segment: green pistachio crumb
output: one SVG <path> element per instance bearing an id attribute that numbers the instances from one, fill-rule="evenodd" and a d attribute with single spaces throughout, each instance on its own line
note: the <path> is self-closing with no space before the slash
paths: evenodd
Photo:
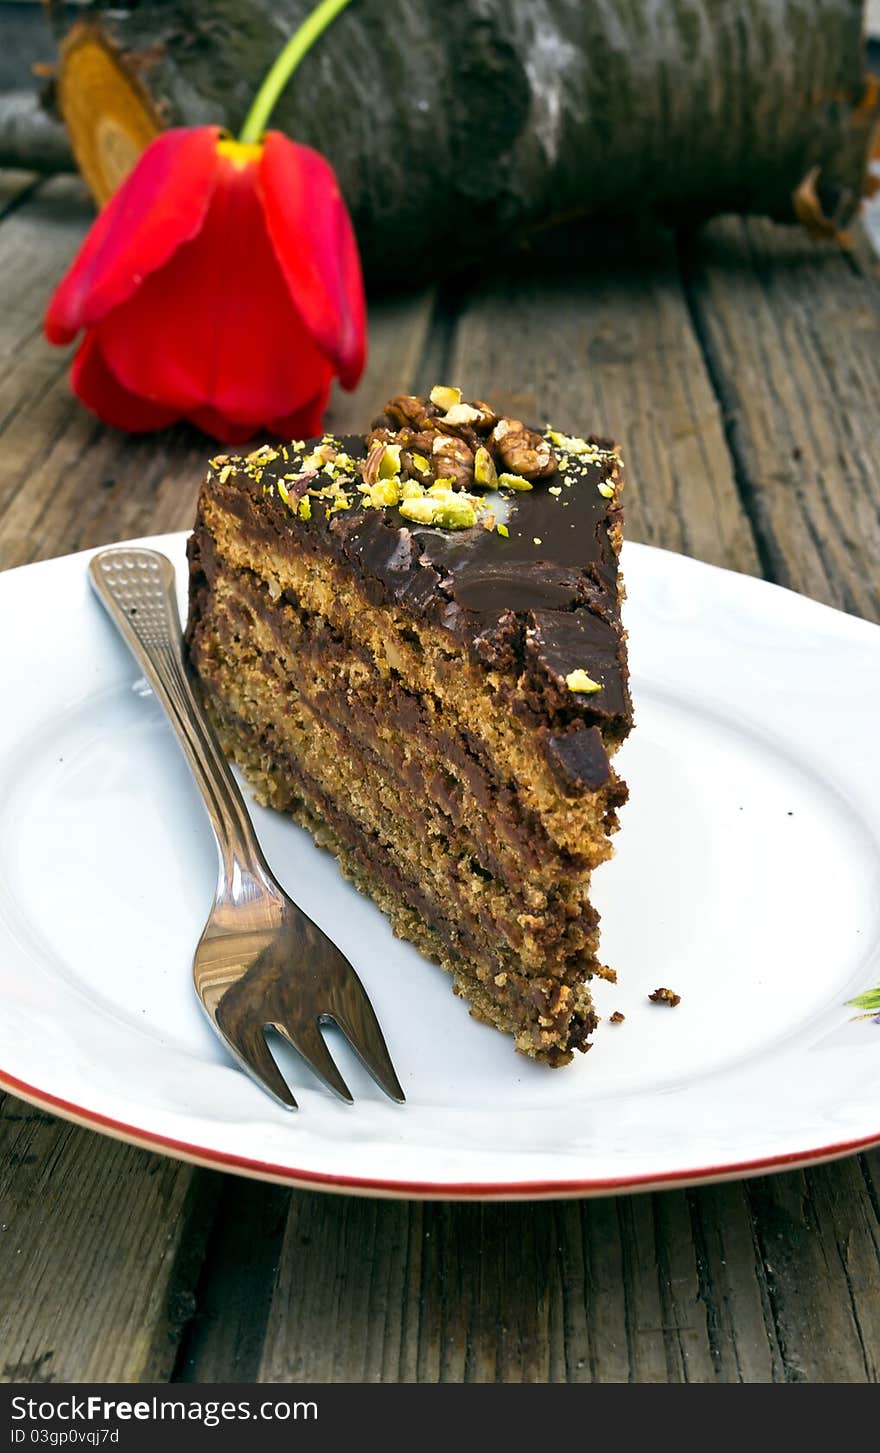
<path id="1" fill-rule="evenodd" d="M 613 498 L 615 492 L 613 484 L 603 481 L 597 485 L 598 491 L 604 498 Z"/>
<path id="2" fill-rule="evenodd" d="M 451 529 L 459 529 L 470 528 L 476 524 L 476 512 L 473 504 L 466 495 L 450 495 L 449 501 L 439 504 L 434 515 L 433 523 L 441 527 Z"/>
<path id="3" fill-rule="evenodd" d="M 277 488 L 279 496 L 286 505 L 290 504 L 289 492 L 284 482 L 280 478 L 277 482 Z"/>
<path id="4" fill-rule="evenodd" d="M 381 480 L 369 488 L 369 499 L 371 504 L 377 507 L 396 506 L 400 501 L 399 480 L 396 476 L 391 478 Z"/>
<path id="5" fill-rule="evenodd" d="M 426 496 L 404 498 L 399 505 L 400 512 L 404 517 L 417 523 L 430 524 L 433 520 L 436 506 L 434 501 Z"/>
<path id="6" fill-rule="evenodd" d="M 218 478 L 221 484 L 225 483 L 233 471 L 233 466 L 227 462 L 220 470 Z"/>
<path id="7" fill-rule="evenodd" d="M 387 444 L 380 461 L 378 471 L 380 479 L 389 479 L 399 474 L 401 465 L 401 445 Z"/>
<path id="8" fill-rule="evenodd" d="M 533 537 L 533 542 L 536 546 L 540 546 L 542 543 L 541 537 Z"/>
<path id="9" fill-rule="evenodd" d="M 430 462 L 426 457 L 419 453 L 412 453 L 411 458 L 413 463 L 420 473 L 425 474 L 429 473 L 430 469 Z"/>
<path id="10" fill-rule="evenodd" d="M 525 491 L 532 490 L 533 486 L 531 482 L 515 474 L 505 472 L 498 475 L 497 483 L 499 487 L 508 489 L 514 491 Z"/>
<path id="11" fill-rule="evenodd" d="M 301 519 L 306 520 L 310 520 L 312 512 L 311 507 L 311 502 L 307 494 L 299 501 L 298 508 L 298 514 Z"/>
<path id="12" fill-rule="evenodd" d="M 461 402 L 462 394 L 460 389 L 447 386 L 437 385 L 431 389 L 429 397 L 431 402 L 446 413 L 450 409 Z"/>
<path id="13" fill-rule="evenodd" d="M 476 449 L 474 459 L 474 479 L 476 485 L 491 488 L 495 487 L 498 481 L 496 466 L 488 449 L 481 445 Z"/>
<path id="14" fill-rule="evenodd" d="M 565 679 L 565 683 L 569 690 L 576 693 L 594 694 L 602 690 L 601 685 L 592 679 L 585 670 L 579 668 L 568 674 Z"/>
<path id="15" fill-rule="evenodd" d="M 584 439 L 573 436 L 569 436 L 552 429 L 547 429 L 545 437 L 554 445 L 568 453 L 589 453 L 593 447 Z"/>
<path id="16" fill-rule="evenodd" d="M 400 495 L 403 500 L 409 500 L 426 497 L 424 489 L 417 481 L 409 479 L 404 479 L 400 487 Z"/>
<path id="17" fill-rule="evenodd" d="M 553 486 L 548 489 L 548 493 L 556 497 L 561 495 L 562 491 L 561 487 L 557 486 Z"/>
<path id="18" fill-rule="evenodd" d="M 509 538 L 509 530 L 507 526 L 501 523 L 496 525 L 496 532 L 504 538 Z"/>

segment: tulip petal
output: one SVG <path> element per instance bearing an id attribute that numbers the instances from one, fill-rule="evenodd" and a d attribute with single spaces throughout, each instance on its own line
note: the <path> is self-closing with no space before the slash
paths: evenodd
<path id="1" fill-rule="evenodd" d="M 133 296 L 144 281 L 199 232 L 208 209 L 216 178 L 218 126 L 179 128 L 160 134 L 144 151 L 130 174 L 98 215 L 72 265 L 52 296 L 45 318 L 45 331 L 50 343 L 68 343 L 81 328 L 95 326 L 114 308 Z"/>
<path id="2" fill-rule="evenodd" d="M 332 368 L 305 328 L 292 303 L 269 240 L 256 187 L 256 165 L 238 167 L 221 156 L 213 199 L 198 235 L 148 278 L 129 301 L 112 312 L 101 325 L 101 344 L 110 367 L 128 390 L 194 417 L 216 420 L 205 427 L 225 438 L 218 420 L 234 426 L 238 442 L 242 426 L 253 432 L 271 418 L 284 417 L 302 407 L 328 382 Z"/>
<path id="3" fill-rule="evenodd" d="M 187 416 L 188 421 L 207 434 L 230 446 L 239 446 L 250 440 L 257 431 L 257 426 L 254 422 L 237 423 L 210 407 L 190 411 Z"/>
<path id="4" fill-rule="evenodd" d="M 131 432 L 146 432 L 166 427 L 177 419 L 178 412 L 157 405 L 128 392 L 113 375 L 103 358 L 97 336 L 92 332 L 87 335 L 76 354 L 71 367 L 71 387 L 80 400 L 105 423 L 113 427 Z"/>
<path id="5" fill-rule="evenodd" d="M 329 380 L 326 387 L 301 409 L 285 417 L 268 422 L 266 426 L 267 432 L 287 440 L 314 438 L 322 432 L 323 415 L 326 409 L 329 387 Z"/>
<path id="6" fill-rule="evenodd" d="M 280 133 L 271 130 L 265 137 L 259 177 L 269 235 L 293 301 L 314 341 L 335 365 L 344 388 L 353 388 L 361 375 L 365 359 L 365 303 L 359 255 L 349 215 L 330 164 L 315 150 L 293 143 Z"/>

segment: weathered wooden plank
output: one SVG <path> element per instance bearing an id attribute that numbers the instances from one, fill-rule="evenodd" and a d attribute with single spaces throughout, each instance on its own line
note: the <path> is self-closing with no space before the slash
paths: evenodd
<path id="1" fill-rule="evenodd" d="M 766 1267 L 774 1320 L 787 1380 L 813 1382 L 877 1382 L 880 1369 L 880 1238 L 876 1203 L 866 1186 L 863 1168 L 856 1157 L 833 1165 L 758 1181 L 749 1187 L 762 1259 Z"/>
<path id="2" fill-rule="evenodd" d="M 291 1193 L 284 1188 L 225 1176 L 222 1185 L 212 1235 L 207 1245 L 201 1279 L 194 1291 L 192 1314 L 177 1359 L 174 1380 L 183 1382 L 250 1381 L 256 1378 Z"/>
<path id="3" fill-rule="evenodd" d="M 341 1200 L 298 1194 L 293 1197 L 259 1374 L 260 1380 L 650 1382 L 772 1379 L 781 1376 L 781 1358 L 773 1362 L 756 1282 L 760 1274 L 741 1186 L 698 1192 L 568 1203 L 471 1206 Z M 720 1244 L 699 1247 L 691 1229 L 691 1210 L 707 1197 L 703 1218 Z M 703 1262 L 711 1262 L 714 1283 L 706 1284 Z"/>
<path id="4" fill-rule="evenodd" d="M 191 1168 L 64 1124 L 8 1096 L 0 1109 L 0 1380 L 28 1382 L 110 1380 L 163 1380 L 170 1374 L 181 1329 L 191 1310 L 192 1290 L 200 1259 L 200 1238 L 210 1225 L 213 1187 L 209 1176 L 194 1178 Z"/>
<path id="5" fill-rule="evenodd" d="M 0 221 L 16 206 L 20 203 L 21 199 L 34 190 L 39 184 L 39 179 L 32 173 L 17 169 L 0 169 Z"/>
<path id="6" fill-rule="evenodd" d="M 548 416 L 562 428 L 609 433 L 622 444 L 627 471 L 625 502 L 627 536 L 748 572 L 760 572 L 751 532 L 736 490 L 718 406 L 701 356 L 679 280 L 672 241 L 661 234 L 646 234 L 638 250 L 621 240 L 620 249 L 592 253 L 562 266 L 551 254 L 542 264 L 535 258 L 521 275 L 506 273 L 465 303 L 451 351 L 450 374 L 470 393 L 491 398 L 516 415 L 540 423 Z"/>
<path id="7" fill-rule="evenodd" d="M 784 1382 L 785 1371 L 770 1302 L 766 1267 L 759 1250 L 745 1182 L 691 1191 L 688 1196 L 699 1278 L 699 1297 L 706 1310 L 707 1330 L 717 1378 L 725 1382 Z"/>
<path id="8" fill-rule="evenodd" d="M 856 257 L 807 241 L 798 233 L 766 222 L 726 219 L 710 226 L 685 252 L 693 311 L 724 412 L 741 488 L 752 514 L 766 570 L 778 582 L 871 619 L 880 619 L 880 451 L 878 447 L 878 399 L 880 395 L 880 280 Z"/>

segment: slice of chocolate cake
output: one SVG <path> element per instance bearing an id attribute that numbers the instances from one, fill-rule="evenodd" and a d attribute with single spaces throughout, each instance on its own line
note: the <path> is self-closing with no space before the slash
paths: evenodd
<path id="1" fill-rule="evenodd" d="M 596 1022 L 588 987 L 593 974 L 614 977 L 598 960 L 598 918 L 589 901 L 591 871 L 608 857 L 625 789 L 610 761 L 631 725 L 624 636 L 620 621 L 621 465 L 611 442 L 532 430 L 439 386 L 428 399 L 393 398 L 366 437 L 325 438 L 213 460 L 200 497 L 190 554 L 189 653 L 225 750 L 240 766 L 261 801 L 295 817 L 338 857 L 342 870 L 387 913 L 396 931 L 449 971 L 475 1016 L 513 1035 L 519 1051 L 557 1066 L 585 1048 Z"/>

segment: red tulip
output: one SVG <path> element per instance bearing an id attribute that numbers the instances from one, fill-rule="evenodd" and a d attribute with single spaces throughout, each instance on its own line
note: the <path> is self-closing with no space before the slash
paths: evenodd
<path id="1" fill-rule="evenodd" d="M 51 343 L 65 344 L 86 330 L 70 373 L 75 393 L 106 423 L 132 431 L 156 430 L 184 417 L 229 444 L 241 443 L 261 428 L 290 438 L 317 434 L 334 374 L 350 390 L 362 373 L 365 351 L 365 308 L 359 257 L 350 221 L 331 166 L 321 155 L 270 130 L 259 144 L 226 140 L 218 127 L 168 130 L 149 145 L 126 180 L 102 210 L 48 306 L 44 328 Z"/>

